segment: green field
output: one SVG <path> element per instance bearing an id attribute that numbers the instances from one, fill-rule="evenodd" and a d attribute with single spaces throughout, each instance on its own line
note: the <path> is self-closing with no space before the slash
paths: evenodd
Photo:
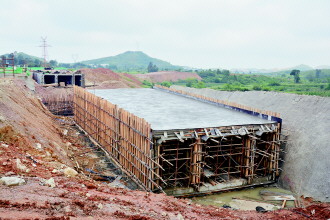
<path id="1" fill-rule="evenodd" d="M 330 97 L 330 70 L 321 70 L 320 74 L 316 74 L 315 70 L 301 71 L 299 83 L 295 82 L 294 76 L 290 75 L 290 71 L 280 74 L 279 76 L 275 74 L 262 75 L 248 74 L 233 74 L 226 70 L 203 70 L 195 72 L 202 77 L 202 80 L 192 79 L 181 80 L 177 82 L 162 82 L 161 85 L 166 86 L 177 85 L 198 88 L 209 88 L 224 91 L 271 91 L 310 95 L 315 95 L 319 96 Z M 149 85 L 146 81 L 145 86 Z"/>

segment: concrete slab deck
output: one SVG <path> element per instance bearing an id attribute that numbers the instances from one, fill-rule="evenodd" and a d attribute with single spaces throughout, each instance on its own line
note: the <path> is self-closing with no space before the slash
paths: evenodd
<path id="1" fill-rule="evenodd" d="M 260 118 L 228 109 L 223 108 L 210 104 L 173 94 L 170 94 L 159 90 L 144 88 L 139 88 L 137 89 L 120 89 L 88 90 L 92 93 L 107 100 L 132 113 L 139 117 L 143 118 L 150 123 L 153 130 L 166 130 L 194 128 L 200 128 L 215 127 L 237 125 L 264 124 L 272 122 Z"/>

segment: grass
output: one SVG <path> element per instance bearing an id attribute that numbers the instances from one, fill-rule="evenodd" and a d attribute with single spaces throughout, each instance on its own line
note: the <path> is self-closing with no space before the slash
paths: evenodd
<path id="1" fill-rule="evenodd" d="M 31 72 L 30 71 L 40 70 L 44 70 L 44 67 L 31 67 L 26 71 L 26 75 L 29 76 L 31 75 Z M 23 74 L 24 72 L 24 68 L 20 67 L 16 67 L 14 71 L 14 74 Z M 7 69 L 6 67 L 6 74 L 12 74 L 12 67 L 8 67 Z M 68 69 L 63 67 L 62 67 L 58 67 L 53 69 L 57 70 Z M 3 70 L 4 69 L 0 69 L 0 74 Z"/>
<path id="2" fill-rule="evenodd" d="M 301 83 L 285 82 L 275 84 L 267 82 L 261 83 L 239 84 L 241 83 L 205 83 L 205 88 L 209 88 L 222 91 L 273 91 L 278 92 L 291 93 L 303 95 L 313 95 L 325 97 L 330 97 L 330 83 L 320 82 L 321 83 L 314 82 L 310 82 L 307 80 L 303 80 Z M 187 83 L 180 81 L 182 82 L 174 82 L 175 85 L 183 86 L 187 86 Z M 197 87 L 194 83 L 191 87 Z"/>

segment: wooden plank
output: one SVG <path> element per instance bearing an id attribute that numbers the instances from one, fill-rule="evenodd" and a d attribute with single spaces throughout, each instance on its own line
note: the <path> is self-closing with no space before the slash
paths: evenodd
<path id="1" fill-rule="evenodd" d="M 103 146 L 108 151 L 115 161 L 118 161 L 122 168 L 135 178 L 149 190 L 153 189 L 155 187 L 159 187 L 158 183 L 154 182 L 152 177 L 156 175 L 159 180 L 165 181 L 154 171 L 149 168 L 154 166 L 154 162 L 151 158 L 150 149 L 150 137 L 151 129 L 149 124 L 144 120 L 122 109 L 120 109 L 115 105 L 96 96 L 79 87 L 74 86 L 74 118 L 77 124 L 96 141 Z"/>

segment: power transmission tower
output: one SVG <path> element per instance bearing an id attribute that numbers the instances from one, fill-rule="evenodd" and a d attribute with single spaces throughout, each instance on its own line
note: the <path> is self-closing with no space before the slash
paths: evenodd
<path id="1" fill-rule="evenodd" d="M 48 45 L 46 41 L 47 37 L 41 37 L 42 40 L 41 41 L 42 44 L 38 47 L 42 47 L 42 51 L 43 63 L 43 67 L 47 67 L 47 60 L 48 56 L 47 47 L 50 47 L 50 45 Z"/>

